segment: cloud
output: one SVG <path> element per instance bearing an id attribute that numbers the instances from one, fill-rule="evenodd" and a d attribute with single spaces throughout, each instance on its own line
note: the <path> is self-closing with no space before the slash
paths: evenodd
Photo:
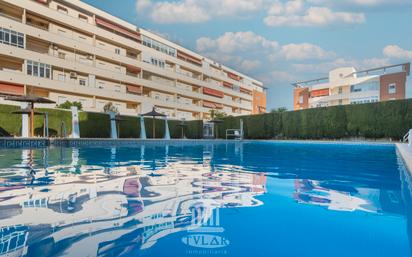
<path id="1" fill-rule="evenodd" d="M 277 7 L 273 9 L 273 5 L 268 14 L 264 19 L 264 23 L 269 26 L 277 27 L 280 26 L 324 26 L 335 23 L 357 24 L 365 22 L 365 16 L 363 13 L 341 12 L 335 12 L 330 9 L 326 7 L 311 7 L 307 9 L 303 12 L 289 12 L 283 6 L 284 12 L 279 12 L 283 9 Z"/>
<path id="2" fill-rule="evenodd" d="M 252 51 L 259 51 L 265 49 L 271 51 L 275 50 L 279 45 L 277 41 L 272 41 L 265 38 L 250 31 L 243 32 L 226 32 L 221 36 L 215 39 L 213 39 L 206 37 L 199 38 L 196 43 L 197 43 L 197 50 L 201 52 L 206 52 L 211 50 L 223 53 L 230 53 L 242 51 L 242 52 L 251 50 Z"/>
<path id="3" fill-rule="evenodd" d="M 402 48 L 397 45 L 387 45 L 383 50 L 384 57 L 385 56 L 389 58 L 400 59 L 412 59 L 412 50 L 406 50 Z"/>
<path id="4" fill-rule="evenodd" d="M 323 62 L 315 64 L 309 64 L 305 63 L 301 64 L 299 63 L 291 64 L 295 71 L 303 73 L 322 74 L 326 75 L 331 70 L 336 68 L 345 67 L 354 67 L 360 70 L 372 68 L 389 65 L 390 61 L 388 58 L 376 58 L 356 59 L 352 59 L 338 58 L 331 61 Z"/>
<path id="5" fill-rule="evenodd" d="M 242 60 L 240 64 L 240 68 L 244 71 L 250 72 L 251 71 L 255 70 L 261 66 L 261 62 L 257 60 Z"/>
<path id="6" fill-rule="evenodd" d="M 335 53 L 327 51 L 316 45 L 311 44 L 307 43 L 303 43 L 301 44 L 289 44 L 282 46 L 280 53 L 283 56 L 288 60 L 297 60 L 318 59 L 327 59 L 336 57 Z"/>
<path id="7" fill-rule="evenodd" d="M 207 37 L 202 37 L 197 40 L 197 50 L 200 52 L 215 56 L 221 60 L 222 56 L 226 56 L 231 54 L 254 55 L 260 58 L 268 59 L 273 61 L 279 58 L 285 59 L 289 61 L 294 60 L 318 60 L 334 58 L 337 55 L 333 52 L 324 50 L 319 46 L 310 43 L 288 44 L 282 46 L 281 47 L 277 41 L 267 39 L 250 31 L 243 32 L 227 32 L 215 39 Z"/>
<path id="8" fill-rule="evenodd" d="M 153 22 L 160 23 L 165 23 L 169 24 L 174 23 L 199 23 L 208 21 L 216 17 L 234 16 L 241 17 L 254 13 L 263 9 L 268 4 L 269 0 L 200 0 L 202 1 L 194 0 L 162 1 L 143 0 L 136 0 L 136 6 L 138 14 L 147 15 Z"/>
<path id="9" fill-rule="evenodd" d="M 396 6 L 403 5 L 412 5 L 412 2 L 409 0 L 341 0 L 337 1 L 323 0 L 308 0 L 308 2 L 315 4 L 319 4 L 331 6 L 353 5 L 369 7 L 379 6 L 390 5 L 398 5 Z"/>

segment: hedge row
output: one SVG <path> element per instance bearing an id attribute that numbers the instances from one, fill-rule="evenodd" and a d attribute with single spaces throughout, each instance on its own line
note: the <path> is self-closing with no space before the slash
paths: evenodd
<path id="1" fill-rule="evenodd" d="M 79 112 L 79 124 L 81 137 L 86 138 L 110 138 L 110 119 L 109 115 L 102 113 Z M 67 135 L 71 135 L 71 124 L 72 120 L 70 111 L 58 109 L 39 109 L 35 111 L 40 111 L 47 112 L 49 117 L 49 135 L 52 137 L 61 137 L 65 129 Z M 7 136 L 5 135 L 17 136 L 21 136 L 21 115 L 10 114 L 20 109 L 18 106 L 4 105 L 0 105 L 0 136 Z M 119 130 L 119 134 L 121 138 L 136 138 L 140 137 L 140 121 L 138 117 L 122 116 L 118 126 Z M 196 139 L 202 137 L 202 121 L 187 121 L 185 131 L 186 137 Z M 168 122 L 170 133 L 172 138 L 181 138 L 182 134 L 182 129 L 178 125 L 181 121 L 169 120 Z M 155 119 L 156 138 L 163 138 L 165 130 L 165 121 L 160 119 Z M 43 116 L 35 116 L 35 136 L 43 136 Z M 146 134 L 148 138 L 152 138 L 153 118 L 145 118 L 145 122 Z M 64 129 L 62 129 L 62 121 L 64 125 Z"/>
<path id="2" fill-rule="evenodd" d="M 273 113 L 251 116 L 231 117 L 225 118 L 223 123 L 218 125 L 219 137 L 224 138 L 226 129 L 233 128 L 238 128 L 240 119 L 244 120 L 244 128 L 245 138 L 252 139 L 287 138 L 306 139 L 330 139 L 353 138 L 369 138 L 373 139 L 388 138 L 399 140 L 412 126 L 412 99 L 400 100 L 366 104 L 329 107 L 279 113 Z"/>
<path id="3" fill-rule="evenodd" d="M 218 136 L 224 139 L 226 129 L 239 128 L 241 118 L 244 123 L 245 139 L 269 139 L 273 138 L 298 139 L 332 139 L 351 138 L 355 137 L 376 139 L 387 138 L 398 140 L 412 127 L 412 100 L 398 100 L 378 103 L 355 105 L 340 106 L 267 114 L 224 118 L 222 123 L 217 126 Z M 80 137 L 91 138 L 110 138 L 110 119 L 107 114 L 97 113 L 79 112 Z M 21 135 L 21 115 L 14 115 L 10 113 L 19 109 L 19 107 L 8 105 L 0 105 L 0 136 L 6 134 Z M 68 110 L 48 109 L 38 109 L 49 113 L 49 136 L 61 136 L 61 125 L 64 121 L 68 136 L 71 132 L 71 114 Z M 125 119 L 119 123 L 119 133 L 121 138 L 138 138 L 140 134 L 140 123 L 138 117 L 121 117 Z M 203 130 L 203 121 L 187 121 L 185 129 L 186 138 L 202 138 Z M 169 129 L 172 138 L 180 138 L 182 134 L 179 120 L 169 120 Z M 164 120 L 155 119 L 156 133 L 157 138 L 164 138 Z M 43 135 L 43 125 L 42 116 L 35 116 L 35 135 Z M 145 125 L 147 137 L 152 139 L 152 118 L 145 118 Z"/>

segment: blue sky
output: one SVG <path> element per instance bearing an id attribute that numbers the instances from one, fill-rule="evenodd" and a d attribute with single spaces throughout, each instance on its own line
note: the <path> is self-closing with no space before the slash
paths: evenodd
<path id="1" fill-rule="evenodd" d="M 164 36 L 173 41 L 260 80 L 268 87 L 268 109 L 280 107 L 292 108 L 292 82 L 326 76 L 330 69 L 343 66 L 353 66 L 359 69 L 377 67 L 381 65 L 401 63 L 412 60 L 412 0 L 264 0 L 124 0 L 120 1 L 106 0 L 82 0 L 136 25 Z M 412 97 L 412 84 L 409 78 L 407 97 Z"/>

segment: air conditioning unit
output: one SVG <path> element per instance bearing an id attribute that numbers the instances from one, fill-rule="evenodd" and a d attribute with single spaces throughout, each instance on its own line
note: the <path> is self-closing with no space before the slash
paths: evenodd
<path id="1" fill-rule="evenodd" d="M 58 51 L 59 49 L 60 48 L 56 45 L 53 45 L 53 50 Z"/>
<path id="2" fill-rule="evenodd" d="M 77 79 L 77 73 L 75 72 L 70 72 L 70 78 L 75 79 Z"/>
<path id="3" fill-rule="evenodd" d="M 87 57 L 88 60 L 93 60 L 94 58 L 94 56 L 90 54 L 88 54 Z"/>

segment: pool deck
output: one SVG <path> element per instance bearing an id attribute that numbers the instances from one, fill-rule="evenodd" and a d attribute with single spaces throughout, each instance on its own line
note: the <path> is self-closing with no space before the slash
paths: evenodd
<path id="1" fill-rule="evenodd" d="M 412 174 L 412 144 L 411 146 L 407 146 L 409 145 L 405 143 L 397 143 L 396 145 L 397 149 L 405 164 L 410 173 Z"/>

